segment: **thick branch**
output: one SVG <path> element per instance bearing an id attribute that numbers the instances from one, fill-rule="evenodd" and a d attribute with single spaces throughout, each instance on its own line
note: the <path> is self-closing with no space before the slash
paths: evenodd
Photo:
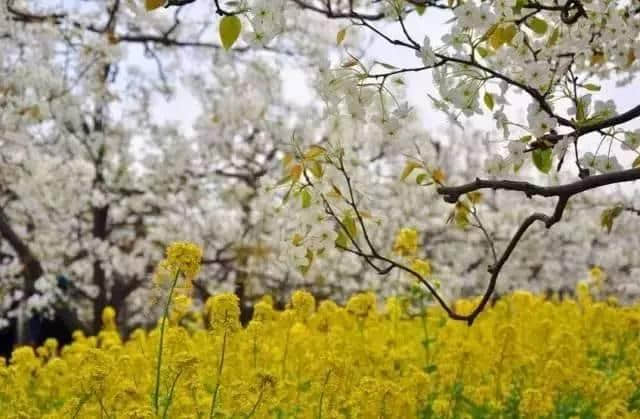
<path id="1" fill-rule="evenodd" d="M 640 105 L 638 105 L 625 112 L 599 122 L 578 127 L 573 132 L 566 134 L 558 134 L 554 133 L 546 134 L 530 144 L 528 151 L 547 148 L 553 145 L 565 137 L 572 137 L 577 139 L 582 136 L 616 126 L 630 121 L 636 118 L 640 117 Z"/>
<path id="2" fill-rule="evenodd" d="M 587 177 L 581 180 L 572 183 L 556 186 L 545 187 L 525 182 L 505 180 L 489 180 L 477 179 L 473 182 L 464 185 L 452 187 L 441 187 L 436 190 L 443 196 L 445 201 L 451 203 L 457 202 L 461 195 L 482 189 L 504 190 L 522 192 L 529 197 L 535 196 L 552 197 L 559 197 L 553 214 L 551 216 L 540 213 L 533 213 L 523 221 L 497 262 L 489 270 L 491 276 L 488 286 L 478 306 L 468 315 L 466 319 L 470 325 L 475 318 L 484 308 L 491 298 L 500 272 L 526 231 L 537 221 L 544 223 L 545 227 L 549 228 L 561 220 L 565 208 L 570 198 L 577 194 L 600 187 L 625 182 L 634 181 L 640 179 L 640 167 L 627 170 Z"/>
<path id="3" fill-rule="evenodd" d="M 450 187 L 442 186 L 437 189 L 438 193 L 443 196 L 445 201 L 451 203 L 455 203 L 461 195 L 482 189 L 488 189 L 514 191 L 522 192 L 529 197 L 535 196 L 550 197 L 564 197 L 569 198 L 574 195 L 584 192 L 588 190 L 608 185 L 632 181 L 640 179 L 640 167 L 626 170 L 598 175 L 590 176 L 578 181 L 563 185 L 544 187 L 527 182 L 506 180 L 491 180 L 479 179 L 464 185 Z"/>

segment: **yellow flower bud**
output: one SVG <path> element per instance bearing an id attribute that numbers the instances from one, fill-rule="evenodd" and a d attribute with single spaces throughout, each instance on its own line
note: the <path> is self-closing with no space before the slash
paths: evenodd
<path id="1" fill-rule="evenodd" d="M 308 292 L 299 290 L 294 292 L 291 299 L 291 303 L 294 310 L 302 320 L 306 320 L 314 312 L 315 308 L 315 300 L 312 294 Z"/>
<path id="2" fill-rule="evenodd" d="M 166 260 L 167 266 L 178 270 L 189 280 L 191 280 L 199 273 L 203 252 L 202 248 L 194 243 L 183 241 L 176 241 L 169 245 L 166 250 Z"/>
<path id="3" fill-rule="evenodd" d="M 395 241 L 393 247 L 393 251 L 402 256 L 411 256 L 417 252 L 418 244 L 418 233 L 416 230 L 409 228 L 402 228 L 396 236 Z"/>
<path id="4" fill-rule="evenodd" d="M 432 272 L 430 263 L 428 261 L 417 258 L 413 260 L 411 267 L 412 270 L 418 273 L 423 277 L 429 276 Z"/>
<path id="5" fill-rule="evenodd" d="M 210 298 L 207 302 L 206 305 L 209 310 L 210 323 L 214 329 L 219 329 L 231 332 L 237 331 L 240 327 L 239 316 L 240 316 L 239 299 L 234 293 L 222 293 Z"/>

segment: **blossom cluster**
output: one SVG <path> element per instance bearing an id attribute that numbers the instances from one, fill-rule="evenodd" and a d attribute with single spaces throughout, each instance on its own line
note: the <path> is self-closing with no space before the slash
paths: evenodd
<path id="1" fill-rule="evenodd" d="M 481 417 L 566 418 L 631 418 L 640 415 L 640 306 L 621 306 L 612 300 L 599 301 L 592 297 L 602 273 L 594 272 L 591 282 L 581 282 L 575 300 L 548 299 L 525 292 L 515 292 L 500 299 L 471 327 L 449 320 L 442 310 L 426 307 L 421 292 L 389 298 L 382 305 L 373 293 L 353 295 L 344 308 L 329 300 L 317 302 L 309 292 L 295 291 L 287 308 L 276 310 L 268 296 L 255 305 L 253 319 L 243 329 L 229 323 L 229 316 L 238 316 L 237 301 L 230 294 L 214 295 L 201 311 L 187 304 L 174 304 L 167 329 L 160 379 L 159 415 L 166 417 L 226 417 L 477 418 Z M 136 330 L 126 340 L 118 334 L 114 310 L 108 307 L 103 316 L 104 327 L 96 337 L 75 332 L 73 344 L 60 348 L 53 338 L 34 350 L 30 347 L 17 348 L 8 362 L 0 362 L 0 417 L 85 418 L 105 417 L 156 418 L 152 403 L 154 364 L 160 330 Z M 461 312 L 473 306 L 473 300 L 460 300 L 455 304 Z M 216 408 L 211 410 L 211 394 L 217 392 Z"/>

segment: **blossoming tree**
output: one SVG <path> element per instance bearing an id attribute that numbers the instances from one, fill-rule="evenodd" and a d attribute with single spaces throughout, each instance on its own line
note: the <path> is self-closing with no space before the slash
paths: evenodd
<path id="1" fill-rule="evenodd" d="M 594 262 L 631 279 L 637 272 L 636 223 L 613 224 L 615 219 L 631 220 L 632 199 L 588 192 L 609 185 L 635 180 L 638 133 L 628 128 L 639 108 L 617 111 L 598 86 L 609 78 L 630 85 L 637 67 L 638 16 L 631 3 L 598 1 L 557 3 L 510 1 L 483 2 L 401 1 L 285 1 L 213 2 L 186 0 L 123 2 L 117 0 L 51 8 L 12 0 L 0 9 L 0 41 L 8 52 L 1 57 L 0 218 L 3 312 L 15 315 L 20 307 L 64 313 L 74 327 L 83 323 L 96 331 L 104 305 L 115 305 L 120 316 L 137 323 L 150 304 L 150 274 L 167 241 L 184 238 L 204 244 L 203 270 L 193 287 L 203 297 L 216 288 L 232 288 L 242 301 L 270 292 L 283 302 L 293 287 L 306 287 L 321 297 L 338 297 L 365 288 L 391 293 L 416 280 L 423 282 L 452 317 L 472 322 L 495 292 L 523 285 L 558 289 L 568 282 L 532 284 L 527 281 L 564 275 L 571 284 Z M 472 115 L 493 117 L 505 140 L 486 149 L 471 140 L 478 136 L 454 134 L 447 140 L 427 136 L 406 99 L 404 74 L 433 75 L 432 103 L 459 125 Z M 188 89 L 197 103 L 191 132 L 157 118 L 159 97 Z M 310 76 L 312 104 L 293 104 L 283 99 L 280 69 L 289 64 Z M 594 223 L 586 225 L 580 208 L 602 210 L 602 223 L 628 245 L 625 254 L 605 246 Z M 406 50 L 415 63 L 409 67 L 372 54 L 365 46 L 373 39 L 395 51 Z M 449 296 L 477 293 L 481 285 L 485 295 L 472 312 L 460 313 L 447 303 Z M 450 13 L 449 34 L 437 42 L 424 25 L 434 13 Z M 522 235 L 539 220 L 549 228 L 565 217 L 549 234 L 533 228 L 525 241 Z M 525 100 L 528 115 L 521 119 L 514 104 Z M 523 200 L 522 196 L 556 198 L 555 202 Z M 490 263 L 488 285 L 482 274 Z M 498 282 L 501 272 L 510 280 Z"/>
<path id="2" fill-rule="evenodd" d="M 196 283 L 196 292 L 206 297 L 215 287 L 236 287 L 239 294 L 246 265 L 240 260 L 260 249 L 251 241 L 253 228 L 261 226 L 253 205 L 261 176 L 274 166 L 283 115 L 279 80 L 272 69 L 280 56 L 288 57 L 287 46 L 251 51 L 251 62 L 239 64 L 230 59 L 216 38 L 199 33 L 214 23 L 201 24 L 197 14 L 177 11 L 160 18 L 147 14 L 142 3 L 113 1 L 57 5 L 37 5 L 12 1 L 0 7 L 0 41 L 5 52 L 0 60 L 1 79 L 0 156 L 0 226 L 2 327 L 9 317 L 30 317 L 33 312 L 58 312 L 71 330 L 79 327 L 97 331 L 104 306 L 114 306 L 122 319 L 131 325 L 152 321 L 144 312 L 154 307 L 151 273 L 168 240 L 186 237 L 208 244 L 204 262 L 206 283 Z M 192 90 L 195 98 L 209 97 L 204 110 L 194 106 L 194 113 L 204 114 L 190 131 L 168 120 L 155 109 L 165 96 L 173 97 L 178 90 Z M 265 81 L 244 97 L 224 98 L 233 89 L 247 89 L 247 79 Z M 190 67 L 175 65 L 182 60 L 195 60 L 212 70 L 206 76 Z M 312 31 L 300 32 L 300 41 L 314 46 Z"/>
<path id="3" fill-rule="evenodd" d="M 488 285 L 474 310 L 460 314 L 446 302 L 417 260 L 395 260 L 378 247 L 371 233 L 376 227 L 370 216 L 368 190 L 359 184 L 353 168 L 362 163 L 345 144 L 355 142 L 366 147 L 367 140 L 351 129 L 324 144 L 297 149 L 294 157 L 287 161 L 287 199 L 292 191 L 303 200 L 303 207 L 320 215 L 302 221 L 301 232 L 293 241 L 301 264 L 309 264 L 330 245 L 360 256 L 375 271 L 383 275 L 395 270 L 406 272 L 422 282 L 451 317 L 472 323 L 489 301 L 495 289 L 499 274 L 529 228 L 539 223 L 549 228 L 560 222 L 571 199 L 588 191 L 640 179 L 638 152 L 640 133 L 628 127 L 640 114 L 640 104 L 621 111 L 600 87 L 609 80 L 628 86 L 633 83 L 640 52 L 640 10 L 632 1 L 570 0 L 562 2 L 515 0 L 485 2 L 452 0 L 447 2 L 393 0 L 378 2 L 296 0 L 289 2 L 247 1 L 224 6 L 215 1 L 222 39 L 232 44 L 242 29 L 241 16 L 248 20 L 251 36 L 266 44 L 276 36 L 287 36 L 281 22 L 289 10 L 305 9 L 332 19 L 344 19 L 346 27 L 337 32 L 336 40 L 339 45 L 354 28 L 367 31 L 393 48 L 415 53 L 417 65 L 408 67 L 352 55 L 338 66 L 321 68 L 317 86 L 326 102 L 325 111 L 329 119 L 349 118 L 351 124 L 376 122 L 385 136 L 400 137 L 410 109 L 396 98 L 391 83 L 406 73 L 431 73 L 437 91 L 430 96 L 435 105 L 456 122 L 476 114 L 492 115 L 506 142 L 506 155 L 496 154 L 487 160 L 488 179 L 479 177 L 467 184 L 451 185 L 442 169 L 429 162 L 429 156 L 410 155 L 401 177 L 420 171 L 416 187 L 432 187 L 453 207 L 452 219 L 462 226 L 474 226 L 482 232 L 491 251 Z M 482 190 L 496 190 L 556 200 L 550 213 L 533 212 L 522 219 L 504 248 L 499 250 L 478 214 Z M 440 41 L 431 40 L 426 23 L 415 29 L 406 22 L 411 18 L 427 20 L 434 9 L 450 10 L 449 31 Z M 569 179 L 547 186 L 523 180 L 499 178 L 514 173 L 527 174 L 527 165 L 532 165 L 545 175 L 565 171 Z M 608 228 L 625 207 L 614 207 L 603 213 L 602 222 Z M 528 104 L 524 119 L 515 113 L 510 102 L 516 95 Z M 399 249 L 413 234 L 408 229 L 400 238 Z M 172 6 L 179 3 L 158 1 L 151 6 Z M 317 227 L 327 222 L 337 229 Z"/>

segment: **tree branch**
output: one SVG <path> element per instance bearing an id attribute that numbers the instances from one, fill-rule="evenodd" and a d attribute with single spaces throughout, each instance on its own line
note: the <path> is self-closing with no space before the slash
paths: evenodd
<path id="1" fill-rule="evenodd" d="M 479 179 L 464 185 L 450 187 L 444 186 L 438 188 L 437 192 L 442 195 L 445 201 L 449 203 L 455 203 L 461 195 L 471 192 L 483 189 L 503 190 L 523 192 L 528 197 L 538 196 L 549 197 L 570 197 L 588 190 L 612 184 L 634 181 L 640 179 L 640 167 L 626 170 L 598 175 L 590 176 L 578 181 L 564 185 L 544 187 L 527 182 L 506 180 L 491 180 Z"/>

